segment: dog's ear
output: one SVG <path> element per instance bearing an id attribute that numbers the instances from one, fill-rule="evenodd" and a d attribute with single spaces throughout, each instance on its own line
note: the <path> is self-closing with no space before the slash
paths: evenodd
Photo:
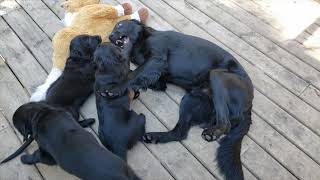
<path id="1" fill-rule="evenodd" d="M 32 116 L 30 120 L 30 124 L 28 123 L 26 123 L 30 125 L 28 126 L 26 126 L 26 130 L 27 134 L 33 137 L 34 138 L 35 138 L 37 130 L 37 126 L 39 122 L 43 118 L 50 112 L 50 108 L 48 107 L 39 107 L 42 109 L 37 109 L 37 113 L 36 111 Z"/>

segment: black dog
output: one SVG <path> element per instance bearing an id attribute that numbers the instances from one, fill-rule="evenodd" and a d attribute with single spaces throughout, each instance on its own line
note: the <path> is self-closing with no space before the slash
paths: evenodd
<path id="1" fill-rule="evenodd" d="M 110 98 L 102 97 L 106 95 L 100 91 L 101 87 L 110 88 L 127 78 L 130 69 L 129 65 L 128 52 L 124 52 L 114 45 L 110 43 L 106 43 L 99 45 L 94 54 L 94 60 L 98 67 L 95 76 L 96 79 L 95 84 L 96 103 L 99 120 L 99 137 L 101 141 L 109 150 L 125 160 L 126 158 L 127 149 L 129 149 L 140 139 L 141 139 L 145 132 L 145 116 L 142 114 L 139 115 L 133 111 L 129 109 L 131 100 L 128 94 L 123 95 L 115 98 Z"/>
<path id="2" fill-rule="evenodd" d="M 95 64 L 93 61 L 93 55 L 96 48 L 101 42 L 101 37 L 99 36 L 79 35 L 72 40 L 70 44 L 70 55 L 67 60 L 65 68 L 62 74 L 50 87 L 47 92 L 45 101 L 49 104 L 58 106 L 63 107 L 70 111 L 73 115 L 75 119 L 79 119 L 79 110 L 82 105 L 85 101 L 90 95 L 93 91 L 93 87 L 95 78 Z"/>
<path id="3" fill-rule="evenodd" d="M 53 165 L 57 164 L 60 166 L 66 171 L 82 179 L 91 180 L 100 180 L 104 179 L 117 180 L 137 180 L 139 179 L 128 165 L 121 159 L 100 145 L 93 135 L 82 128 L 68 111 L 47 104 L 42 102 L 32 102 L 23 105 L 17 109 L 13 117 L 13 124 L 23 136 L 27 139 L 35 140 L 40 148 L 30 155 L 23 155 L 20 160 L 25 164 L 33 164 L 41 162 L 48 165 Z"/>
<path id="4" fill-rule="evenodd" d="M 158 90 L 166 90 L 166 82 L 171 82 L 184 88 L 189 92 L 195 89 L 204 89 L 209 88 L 212 95 L 211 97 L 213 105 L 211 110 L 213 115 L 211 127 L 204 129 L 202 136 L 205 140 L 210 141 L 215 140 L 223 134 L 227 134 L 226 138 L 222 140 L 218 155 L 220 167 L 226 175 L 227 179 L 243 179 L 243 174 L 240 161 L 240 149 L 243 136 L 248 132 L 251 122 L 251 111 L 253 96 L 253 86 L 249 77 L 243 68 L 232 55 L 218 46 L 206 40 L 196 37 L 172 31 L 157 31 L 145 26 L 135 20 L 120 21 L 115 27 L 109 38 L 116 45 L 125 49 L 132 47 L 133 49 L 131 54 L 132 62 L 138 65 L 137 69 L 128 75 L 128 79 L 111 89 L 107 89 L 106 92 L 109 96 L 117 96 L 123 94 L 128 89 L 136 90 L 141 89 L 152 88 Z M 161 137 L 153 133 L 148 133 L 146 137 L 147 142 L 152 142 L 161 141 Z M 232 129 L 232 124 L 236 124 Z"/>

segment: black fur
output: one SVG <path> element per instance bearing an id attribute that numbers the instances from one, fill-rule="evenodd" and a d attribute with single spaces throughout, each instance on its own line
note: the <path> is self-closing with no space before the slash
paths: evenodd
<path id="1" fill-rule="evenodd" d="M 34 164 L 40 162 L 49 165 L 53 165 L 57 164 L 66 171 L 82 179 L 89 180 L 99 180 L 103 179 L 118 180 L 137 180 L 139 179 L 127 164 L 121 159 L 100 145 L 93 135 L 82 128 L 76 121 L 71 114 L 63 109 L 52 106 L 42 102 L 32 102 L 23 105 L 17 109 L 13 117 L 13 124 L 23 136 L 32 136 L 40 148 L 30 155 L 28 154 L 21 156 L 21 161 L 25 164 Z"/>
<path id="2" fill-rule="evenodd" d="M 95 64 L 93 61 L 93 55 L 96 48 L 101 42 L 101 38 L 99 36 L 79 35 L 72 40 L 70 44 L 70 55 L 67 60 L 65 68 L 61 76 L 52 84 L 48 90 L 45 101 L 50 104 L 66 108 L 68 110 L 72 113 L 75 119 L 79 119 L 79 110 L 82 105 L 89 96 L 93 91 L 93 87 L 95 76 L 94 77 L 95 69 Z"/>
<path id="3" fill-rule="evenodd" d="M 105 98 L 105 93 L 101 91 L 101 88 L 110 88 L 127 78 L 127 74 L 130 72 L 129 65 L 128 52 L 121 51 L 119 48 L 110 43 L 105 43 L 98 46 L 94 55 L 95 61 L 98 67 L 96 73 L 95 90 L 97 110 L 99 119 L 99 137 L 102 143 L 112 152 L 126 160 L 127 149 L 131 148 L 142 137 L 145 132 L 145 116 L 142 114 L 138 114 L 131 110 L 129 110 L 130 106 L 130 99 L 127 94 L 113 98 Z"/>
<path id="4" fill-rule="evenodd" d="M 180 86 L 187 90 L 188 93 L 185 100 L 180 107 L 180 120 L 176 127 L 177 131 L 170 132 L 170 138 L 159 138 L 157 134 L 148 134 L 152 138 L 147 140 L 147 142 L 157 142 L 174 140 L 178 140 L 186 137 L 187 131 L 192 123 L 196 121 L 198 123 L 207 122 L 207 128 L 203 130 L 202 137 L 209 142 L 216 139 L 226 133 L 226 137 L 222 139 L 218 154 L 218 160 L 220 168 L 228 179 L 243 179 L 243 174 L 240 159 L 240 149 L 243 136 L 248 132 L 251 121 L 251 109 L 253 97 L 253 86 L 249 77 L 243 68 L 231 54 L 218 46 L 206 40 L 196 37 L 172 31 L 157 31 L 147 27 L 136 21 L 132 20 L 118 22 L 109 38 L 112 42 L 118 45 L 117 41 L 122 41 L 121 45 L 126 41 L 130 46 L 123 47 L 127 52 L 132 45 L 131 61 L 138 65 L 137 69 L 129 74 L 127 79 L 120 83 L 116 86 L 106 91 L 108 96 L 119 96 L 129 89 L 136 90 L 150 88 L 154 88 L 157 90 L 165 90 L 166 86 L 165 83 L 169 82 Z M 192 93 L 195 89 L 210 89 L 211 104 L 207 100 L 194 99 Z M 212 110 L 202 111 L 209 116 L 205 116 L 187 109 L 192 108 L 193 104 L 198 102 L 206 109 L 210 108 Z M 189 116 L 195 116 L 194 120 Z M 200 103 L 210 104 L 207 106 Z"/>

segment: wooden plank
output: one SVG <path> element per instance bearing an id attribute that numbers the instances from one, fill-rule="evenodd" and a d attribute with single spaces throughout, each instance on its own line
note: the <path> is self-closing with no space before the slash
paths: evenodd
<path id="1" fill-rule="evenodd" d="M 194 23 L 199 26 L 212 36 L 225 45 L 231 49 L 240 56 L 250 62 L 254 64 L 274 79 L 278 81 L 289 89 L 296 94 L 298 94 L 306 87 L 307 83 L 303 80 L 294 74 L 270 59 L 262 53 L 254 48 L 244 41 L 222 26 L 211 20 L 210 18 L 199 11 L 191 7 L 186 5 L 183 0 L 179 0 L 175 1 L 171 0 L 165 0 L 166 3 L 189 19 Z M 170 7 L 162 3 L 161 8 L 165 10 L 169 11 Z M 171 18 L 172 23 L 176 22 L 177 20 Z M 159 1 L 159 6 L 161 4 Z"/>
<path id="2" fill-rule="evenodd" d="M 285 38 L 277 31 L 273 28 L 264 22 L 260 19 L 246 11 L 244 7 L 240 7 L 236 0 L 209 0 L 212 2 L 235 18 L 249 26 L 257 32 L 266 37 L 267 37 L 277 44 L 285 49 L 291 53 L 312 66 L 318 70 L 320 70 L 320 65 L 318 60 L 320 57 L 310 51 L 296 41 L 289 40 Z"/>
<path id="3" fill-rule="evenodd" d="M 27 49 L 24 47 L 22 43 L 2 18 L 0 18 L 0 53 L 5 59 L 8 66 L 12 69 L 14 73 L 25 86 L 29 90 L 36 88 L 40 83 L 44 82 L 45 78 L 45 71 L 41 67 L 34 59 Z"/>
<path id="4" fill-rule="evenodd" d="M 148 145 L 148 148 L 152 153 L 161 163 L 170 173 L 175 179 L 214 179 L 210 173 L 194 158 L 192 154 L 179 143 L 174 144 L 158 145 Z M 146 118 L 146 127 L 147 131 L 154 130 L 166 130 L 164 126 L 160 123 L 158 119 L 152 115 L 152 113 L 140 102 L 138 101 L 133 103 L 132 108 L 137 112 L 145 114 Z M 83 107 L 82 111 L 85 117 L 93 117 L 97 119 L 97 115 L 95 103 L 95 98 L 92 96 L 86 103 Z M 152 172 L 156 174 L 159 169 L 158 167 L 152 168 L 148 169 L 141 174 L 148 174 L 151 179 L 155 178 L 154 174 L 151 174 Z M 138 153 L 131 156 L 137 156 L 142 157 L 145 155 Z M 136 158 L 128 156 L 128 161 L 134 163 L 130 158 Z M 94 128 L 97 132 L 97 122 Z M 158 177 L 161 179 L 167 179 L 164 177 Z M 183 166 L 180 165 L 183 164 Z"/>
<path id="5" fill-rule="evenodd" d="M 320 147 L 320 137 L 311 131 L 293 117 L 284 111 L 275 104 L 261 94 L 259 91 L 255 91 L 254 104 L 253 108 L 255 112 L 265 120 L 269 124 L 280 133 L 301 149 L 307 154 L 315 160 L 316 162 L 320 163 L 320 149 L 317 147 Z"/>
<path id="6" fill-rule="evenodd" d="M 23 39 L 23 43 L 25 43 L 32 53 L 48 73 L 51 69 L 51 61 L 50 61 L 52 54 L 52 48 L 50 39 L 43 32 L 34 22 L 23 9 L 19 9 L 15 11 L 13 11 L 3 16 L 4 19 L 20 38 L 21 39 Z"/>
<path id="7" fill-rule="evenodd" d="M 222 25 L 226 28 L 234 33 L 242 39 L 265 54 L 267 56 L 273 59 L 273 60 L 287 68 L 308 82 L 310 82 L 316 86 L 316 87 L 320 88 L 320 72 L 283 49 L 270 40 L 257 33 L 252 29 L 246 25 L 225 12 L 214 4 L 213 2 L 204 0 L 188 0 L 187 3 L 189 3 L 193 6 L 197 8 L 207 15 L 215 21 Z"/>
<path id="8" fill-rule="evenodd" d="M 293 37 L 298 34 L 304 32 L 308 26 L 312 24 L 320 15 L 320 5 L 314 1 L 302 0 L 304 1 L 286 0 L 279 1 L 275 0 L 266 0 L 252 1 L 252 3 L 248 3 L 248 1 L 238 0 L 237 1 L 244 4 L 246 3 L 253 9 L 258 8 L 252 13 L 258 13 L 260 18 L 261 18 L 267 22 L 272 26 L 278 29 L 285 35 L 289 37 Z M 286 11 L 283 11 L 283 8 L 286 8 Z M 301 12 L 301 14 L 295 12 Z"/>
<path id="9" fill-rule="evenodd" d="M 12 179 L 19 180 L 31 179 L 36 180 L 41 180 L 42 178 L 37 169 L 33 166 L 28 166 L 21 164 L 20 160 L 20 156 L 0 166 L 0 178 L 4 180 L 8 180 Z M 0 131 L 0 139 L 1 137 L 0 146 L 1 146 L 0 153 L 0 158 L 1 160 L 8 156 L 18 148 L 21 144 L 14 132 L 5 118 L 1 112 L 0 115 L 0 122 L 3 127 Z M 2 66 L 6 66 L 2 63 L 1 63 L 0 67 L 2 71 L 3 70 Z"/>
<path id="10" fill-rule="evenodd" d="M 277 132 L 273 130 L 270 126 L 257 116 L 253 113 L 253 123 L 250 129 L 251 129 L 249 135 L 251 137 L 257 142 L 261 145 L 263 145 L 267 150 L 270 153 L 287 168 L 297 177 L 300 179 L 310 179 L 317 180 L 320 176 L 320 166 L 315 162 L 307 156 L 295 146 L 289 142 Z M 275 178 L 270 177 L 271 180 Z M 285 177 L 280 179 L 286 179 Z"/>
<path id="11" fill-rule="evenodd" d="M 64 17 L 64 11 L 61 7 L 61 2 L 63 1 L 57 0 L 42 0 L 51 10 L 52 11 L 61 19 L 65 18 Z"/>
<path id="12" fill-rule="evenodd" d="M 57 17 L 42 1 L 36 0 L 16 0 L 24 9 L 28 14 L 40 27 L 51 39 L 56 32 L 64 27 L 62 21 L 57 21 Z"/>
<path id="13" fill-rule="evenodd" d="M 265 152 L 265 150 L 258 145 L 256 143 L 246 136 L 246 138 L 244 138 L 243 143 L 247 143 L 252 148 L 247 149 L 242 155 L 241 157 L 243 162 L 246 162 L 246 167 L 256 175 L 258 179 L 268 179 L 277 180 L 275 179 L 282 180 L 297 179 L 296 177 L 289 172 L 278 162 L 277 162 L 276 158 L 271 158 L 269 154 Z"/>
<path id="14" fill-rule="evenodd" d="M 13 0 L 4 0 L 0 2 L 0 16 L 1 16 L 17 9 L 22 8 L 20 7 L 16 4 L 11 1 Z"/>
<path id="15" fill-rule="evenodd" d="M 311 84 L 300 96 L 302 99 L 310 104 L 319 111 L 320 111 L 320 91 L 313 86 Z"/>

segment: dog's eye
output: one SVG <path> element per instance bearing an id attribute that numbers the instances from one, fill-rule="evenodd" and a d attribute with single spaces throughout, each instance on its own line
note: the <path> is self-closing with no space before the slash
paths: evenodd
<path id="1" fill-rule="evenodd" d="M 118 27 L 121 27 L 122 26 L 121 22 L 119 25 L 118 23 Z"/>

